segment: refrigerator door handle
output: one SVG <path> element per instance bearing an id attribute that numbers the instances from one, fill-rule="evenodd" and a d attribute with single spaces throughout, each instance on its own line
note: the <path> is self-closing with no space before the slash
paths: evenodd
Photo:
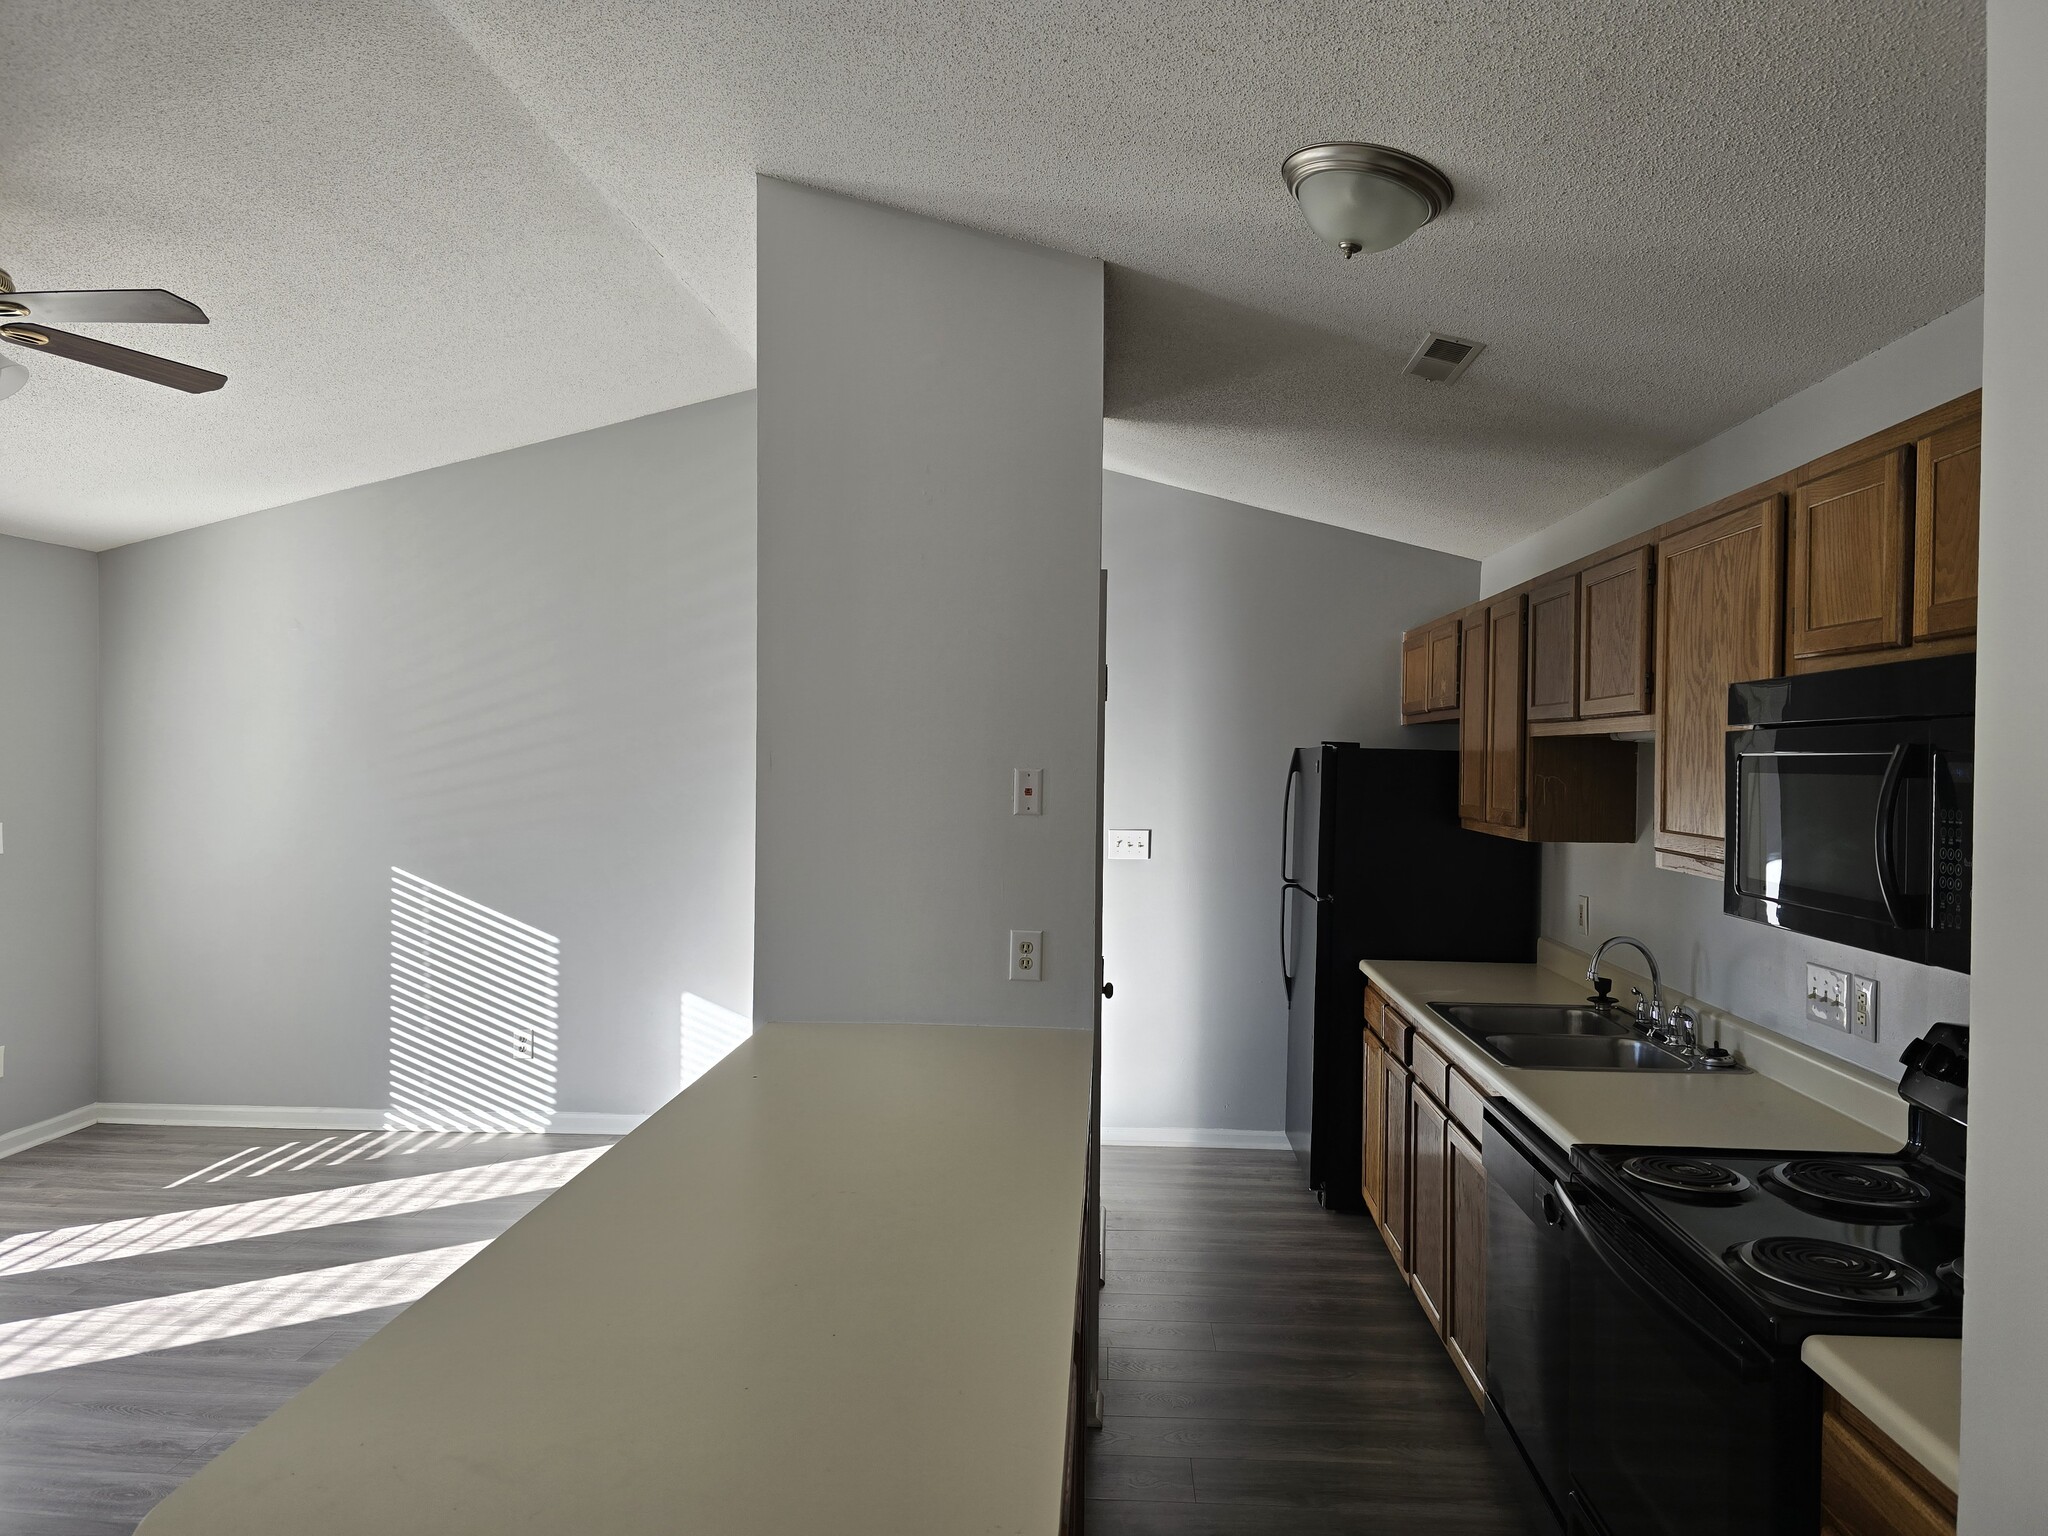
<path id="1" fill-rule="evenodd" d="M 1281 886 L 1281 906 L 1279 932 L 1284 994 L 1291 1003 L 1295 981 L 1291 968 L 1288 924 L 1289 902 L 1292 894 L 1301 888 L 1289 879 Z"/>
<path id="2" fill-rule="evenodd" d="M 1293 807 L 1297 781 L 1301 776 L 1299 753 L 1290 754 L 1290 762 L 1283 801 L 1282 886 L 1294 883 L 1295 877 L 1289 866 L 1293 837 Z"/>

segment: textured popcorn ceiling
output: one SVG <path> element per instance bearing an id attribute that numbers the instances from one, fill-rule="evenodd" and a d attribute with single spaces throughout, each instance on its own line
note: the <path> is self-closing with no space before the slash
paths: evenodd
<path id="1" fill-rule="evenodd" d="M 0 529 L 98 548 L 750 387 L 752 382 L 754 172 L 764 171 L 1110 261 L 1110 467 L 1468 555 L 1489 553 L 1966 300 L 1982 287 L 1982 5 L 1934 0 L 1372 0 L 1252 6 L 1193 0 L 995 4 L 480 0 L 133 0 L 116 6 L 18 0 L 5 8 L 6 89 L 0 92 L 0 261 L 23 287 L 164 285 L 204 305 L 211 328 L 90 328 L 231 375 L 221 394 L 194 398 L 13 350 L 35 379 L 0 408 Z M 1311 236 L 1277 175 L 1287 151 L 1331 136 L 1386 141 L 1435 160 L 1458 185 L 1455 208 L 1396 251 L 1345 263 Z M 1430 327 L 1487 341 L 1488 352 L 1448 389 L 1398 372 Z"/>

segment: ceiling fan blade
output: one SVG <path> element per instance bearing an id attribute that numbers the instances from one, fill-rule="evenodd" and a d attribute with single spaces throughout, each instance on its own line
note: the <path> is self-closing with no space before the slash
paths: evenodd
<path id="1" fill-rule="evenodd" d="M 25 348 L 86 363 L 143 380 L 194 393 L 216 390 L 226 384 L 225 376 L 157 356 L 36 324 L 12 322 L 0 324 L 0 339 Z"/>
<path id="2" fill-rule="evenodd" d="M 0 292 L 0 320 L 27 319 L 57 323 L 208 323 L 208 316 L 197 306 L 163 289 L 33 292 Z"/>

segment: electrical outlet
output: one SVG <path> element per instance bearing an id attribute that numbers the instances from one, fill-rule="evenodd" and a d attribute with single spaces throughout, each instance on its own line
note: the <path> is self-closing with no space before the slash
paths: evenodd
<path id="1" fill-rule="evenodd" d="M 1110 859 L 1150 860 L 1150 829 L 1125 829 L 1108 831 L 1106 857 Z"/>
<path id="2" fill-rule="evenodd" d="M 532 1060 L 535 1056 L 535 1041 L 533 1029 L 521 1028 L 513 1030 L 513 1054 L 517 1059 Z"/>
<path id="3" fill-rule="evenodd" d="M 1590 898 L 1582 894 L 1576 897 L 1575 919 L 1576 930 L 1580 935 L 1590 937 L 1591 926 L 1590 919 Z"/>
<path id="4" fill-rule="evenodd" d="M 1013 815 L 1036 816 L 1042 814 L 1042 770 L 1019 768 L 1013 771 Z"/>
<path id="5" fill-rule="evenodd" d="M 1043 932 L 1038 930 L 1011 930 L 1009 938 L 1009 962 L 1008 979 L 1012 981 L 1035 982 L 1041 980 L 1043 965 Z"/>
<path id="6" fill-rule="evenodd" d="M 1809 1022 L 1847 1031 L 1850 1027 L 1848 1009 L 1849 973 L 1808 962 L 1807 966 L 1806 1005 L 1805 1017 Z"/>
<path id="7" fill-rule="evenodd" d="M 1849 1027 L 1857 1038 L 1874 1043 L 1878 1038 L 1877 981 L 1872 978 L 1852 974 L 1850 994 Z"/>

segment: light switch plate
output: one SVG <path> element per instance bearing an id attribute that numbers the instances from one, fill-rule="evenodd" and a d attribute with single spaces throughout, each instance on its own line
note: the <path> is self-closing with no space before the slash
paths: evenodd
<path id="1" fill-rule="evenodd" d="M 1110 859 L 1150 860 L 1150 829 L 1123 829 L 1108 831 L 1106 857 Z"/>
<path id="2" fill-rule="evenodd" d="M 1010 930 L 1008 979 L 1012 981 L 1037 982 L 1042 978 L 1043 958 L 1043 932 L 1038 930 Z"/>
<path id="3" fill-rule="evenodd" d="M 1808 1022 L 1846 1031 L 1850 1028 L 1848 1009 L 1849 973 L 1809 962 L 1806 968 L 1806 995 L 1805 1016 Z"/>
<path id="4" fill-rule="evenodd" d="M 1849 1028 L 1855 1037 L 1873 1043 L 1878 1039 L 1878 984 L 1875 979 L 1852 974 L 1849 998 Z"/>
<path id="5" fill-rule="evenodd" d="M 1590 901 L 1588 896 L 1581 894 L 1576 897 L 1575 910 L 1575 919 L 1576 931 L 1583 936 L 1590 936 Z"/>
<path id="6" fill-rule="evenodd" d="M 1042 814 L 1042 769 L 1017 768 L 1013 774 L 1013 815 L 1036 816 Z"/>

